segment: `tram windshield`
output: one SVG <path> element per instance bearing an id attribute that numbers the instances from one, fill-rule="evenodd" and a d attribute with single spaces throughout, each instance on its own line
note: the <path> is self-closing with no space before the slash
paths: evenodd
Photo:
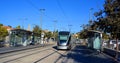
<path id="1" fill-rule="evenodd" d="M 60 43 L 66 43 L 68 36 L 64 35 L 60 35 Z"/>
<path id="2" fill-rule="evenodd" d="M 60 40 L 67 40 L 68 36 L 60 35 Z"/>
<path id="3" fill-rule="evenodd" d="M 60 42 L 66 42 L 68 38 L 68 36 L 66 35 L 61 35 L 59 36 Z"/>

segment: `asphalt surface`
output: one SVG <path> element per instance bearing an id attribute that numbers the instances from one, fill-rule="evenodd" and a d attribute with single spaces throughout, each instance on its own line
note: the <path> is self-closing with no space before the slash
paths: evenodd
<path id="1" fill-rule="evenodd" d="M 84 46 L 76 45 L 78 46 L 75 46 L 73 50 L 72 50 L 67 54 L 65 60 L 64 58 L 63 63 L 71 63 L 71 62 L 67 60 L 69 60 L 74 61 L 72 63 L 115 63 L 115 61 L 113 61 L 113 59 L 108 56 L 101 53 L 97 54 L 99 53 L 96 53 L 96 51 L 91 50 Z"/>

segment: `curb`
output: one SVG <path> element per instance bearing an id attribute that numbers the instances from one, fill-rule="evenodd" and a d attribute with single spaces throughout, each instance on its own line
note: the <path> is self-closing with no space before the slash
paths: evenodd
<path id="1" fill-rule="evenodd" d="M 117 63 L 120 63 L 119 59 L 117 59 L 107 54 L 102 52 L 101 54 L 102 54 L 110 58 Z"/>

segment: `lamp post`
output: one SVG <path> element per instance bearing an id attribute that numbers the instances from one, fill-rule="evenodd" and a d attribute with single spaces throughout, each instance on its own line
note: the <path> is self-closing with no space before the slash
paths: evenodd
<path id="1" fill-rule="evenodd" d="M 21 19 L 23 18 L 19 19 L 20 20 L 22 20 L 22 29 L 24 29 L 24 21 L 29 19 L 25 18 Z"/>
<path id="2" fill-rule="evenodd" d="M 42 31 L 42 24 L 43 12 L 46 10 L 44 9 L 40 9 L 41 16 L 40 17 L 40 27 Z"/>
<path id="3" fill-rule="evenodd" d="M 56 29 L 56 25 L 57 21 L 56 20 L 52 22 L 54 22 L 54 32 Z"/>
<path id="4" fill-rule="evenodd" d="M 68 26 L 69 28 L 70 33 L 71 31 L 71 27 L 73 26 L 69 24 Z"/>
<path id="5" fill-rule="evenodd" d="M 55 35 L 56 31 L 55 33 L 56 29 L 56 25 L 57 21 L 56 20 L 52 22 L 54 22 L 54 41 L 55 39 Z"/>
<path id="6" fill-rule="evenodd" d="M 42 21 L 43 15 L 43 11 L 45 11 L 45 9 L 40 9 L 41 16 L 40 17 L 40 22 L 41 34 L 41 42 L 42 46 L 44 44 L 43 37 L 44 39 L 44 34 L 42 30 Z"/>

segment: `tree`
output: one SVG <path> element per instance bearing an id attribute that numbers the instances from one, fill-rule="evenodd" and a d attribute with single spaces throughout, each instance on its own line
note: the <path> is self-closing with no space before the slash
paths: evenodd
<path id="1" fill-rule="evenodd" d="M 55 39 L 58 40 L 58 30 L 56 30 L 55 35 Z"/>
<path id="2" fill-rule="evenodd" d="M 108 35 L 105 33 L 103 33 L 102 36 L 103 39 L 109 39 L 109 35 Z"/>
<path id="3" fill-rule="evenodd" d="M 107 16 L 107 20 L 111 21 L 109 23 L 110 27 L 109 25 L 110 29 L 110 31 L 112 35 L 112 36 L 116 38 L 116 42 L 117 48 L 116 47 L 117 52 L 115 53 L 117 53 L 115 58 L 119 57 L 118 56 L 118 49 L 119 51 L 118 42 L 118 37 L 119 39 L 118 33 L 120 33 L 120 1 L 118 0 L 107 0 L 105 6 L 104 4 L 105 10 L 105 12 Z"/>
<path id="4" fill-rule="evenodd" d="M 4 25 L 0 25 L 0 42 L 2 40 L 3 42 L 4 39 L 8 34 L 7 28 L 6 30 L 3 26 Z"/>
<path id="5" fill-rule="evenodd" d="M 2 26 L 4 25 L 0 23 L 0 26 Z"/>
<path id="6" fill-rule="evenodd" d="M 87 34 L 87 30 L 85 30 L 81 31 L 78 35 L 78 38 L 83 39 L 84 39 L 88 38 Z"/>
<path id="7" fill-rule="evenodd" d="M 15 28 L 17 29 L 21 29 L 21 26 L 19 25 Z"/>
<path id="8" fill-rule="evenodd" d="M 104 9 L 99 11 L 100 12 L 95 13 L 95 15 L 97 18 L 96 23 L 93 24 L 98 26 L 95 28 L 101 30 L 106 33 L 110 33 L 112 37 L 116 38 L 117 46 L 116 50 L 118 51 L 118 39 L 120 36 L 117 35 L 120 33 L 120 0 L 105 0 Z M 116 59 L 118 55 L 119 54 L 116 54 Z"/>
<path id="9" fill-rule="evenodd" d="M 41 35 L 42 29 L 41 31 L 41 27 L 40 29 L 38 25 L 35 25 L 34 29 L 33 27 L 33 32 L 38 34 Z"/>
<path id="10" fill-rule="evenodd" d="M 58 30 L 57 30 L 53 32 L 53 36 L 56 41 L 58 38 Z"/>
<path id="11" fill-rule="evenodd" d="M 45 33 L 45 37 L 50 38 L 53 36 L 52 32 L 48 31 L 50 32 Z"/>

